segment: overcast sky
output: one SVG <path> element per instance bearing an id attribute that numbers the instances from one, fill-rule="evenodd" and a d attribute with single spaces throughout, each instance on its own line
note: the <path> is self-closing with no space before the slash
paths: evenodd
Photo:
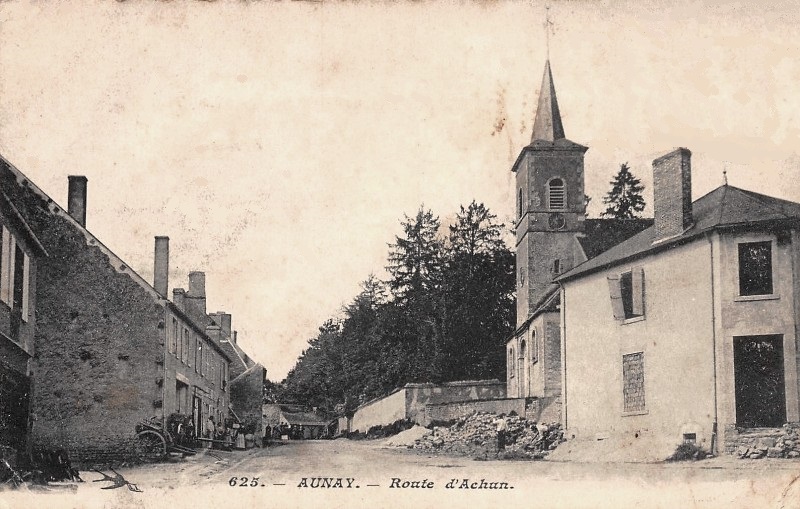
<path id="1" fill-rule="evenodd" d="M 67 174 L 85 174 L 89 181 L 88 228 L 148 280 L 152 280 L 153 236 L 171 237 L 171 287 L 186 287 L 189 270 L 206 270 L 209 311 L 230 311 L 242 345 L 268 368 L 269 379 L 281 380 L 318 327 L 350 301 L 370 272 L 383 276 L 388 244 L 401 232 L 399 220 L 424 203 L 447 222 L 460 205 L 475 199 L 486 203 L 504 222 L 514 215 L 511 164 L 529 139 L 545 59 L 544 4 L 523 2 L 438 3 L 182 2 L 108 2 L 59 4 L 0 2 L 0 152 L 60 204 L 66 205 Z M 626 161 L 647 186 L 647 201 L 651 202 L 651 160 L 681 145 L 693 151 L 693 190 L 695 199 L 721 184 L 723 167 L 732 185 L 800 202 L 800 41 L 797 2 L 775 7 L 699 3 L 553 2 L 550 14 L 555 24 L 550 57 L 567 138 L 590 147 L 586 155 L 587 193 L 594 198 L 590 211 L 597 215 L 611 175 Z"/>

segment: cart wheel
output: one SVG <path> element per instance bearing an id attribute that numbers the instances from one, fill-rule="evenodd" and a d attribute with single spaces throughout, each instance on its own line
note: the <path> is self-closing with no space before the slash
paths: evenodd
<path id="1" fill-rule="evenodd" d="M 146 462 L 155 461 L 159 460 L 165 457 L 167 453 L 165 438 L 161 434 L 151 430 L 143 430 L 137 434 L 138 439 L 136 447 L 135 454 L 138 460 Z"/>

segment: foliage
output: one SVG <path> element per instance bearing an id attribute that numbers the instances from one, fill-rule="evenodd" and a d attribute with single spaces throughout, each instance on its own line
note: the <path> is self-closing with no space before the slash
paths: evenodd
<path id="1" fill-rule="evenodd" d="M 694 443 L 686 442 L 679 445 L 676 450 L 666 461 L 672 462 L 677 461 L 691 461 L 704 459 L 711 455 L 709 453 Z"/>
<path id="2" fill-rule="evenodd" d="M 502 239 L 502 227 L 486 207 L 473 201 L 466 207 L 462 206 L 443 237 L 438 216 L 421 207 L 413 217 L 405 216 L 401 223 L 403 233 L 389 245 L 388 264 L 389 281 L 383 281 L 371 274 L 361 285 L 361 292 L 344 309 L 341 317 L 331 319 L 322 325 L 282 384 L 272 386 L 281 402 L 293 402 L 350 415 L 361 404 L 410 382 L 438 382 L 468 379 L 505 378 L 504 342 L 513 331 L 515 295 L 514 257 Z"/>
<path id="3" fill-rule="evenodd" d="M 602 201 L 606 205 L 606 209 L 600 216 L 607 218 L 626 219 L 637 218 L 644 209 L 645 203 L 643 196 L 644 187 L 639 179 L 631 173 L 627 163 L 622 163 L 619 171 L 615 176 L 610 183 L 611 188 Z"/>

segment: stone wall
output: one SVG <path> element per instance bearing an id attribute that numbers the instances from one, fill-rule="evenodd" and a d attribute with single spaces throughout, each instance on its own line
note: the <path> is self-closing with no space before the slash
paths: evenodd
<path id="1" fill-rule="evenodd" d="M 725 432 L 724 453 L 733 454 L 743 459 L 758 459 L 766 457 L 773 458 L 800 458 L 800 423 L 789 423 L 780 428 L 760 428 L 739 430 L 734 426 L 726 426 Z"/>
<path id="2" fill-rule="evenodd" d="M 525 416 L 525 400 L 521 398 L 512 398 L 510 399 L 502 399 L 478 401 L 466 401 L 437 404 L 429 404 L 425 406 L 425 417 L 421 424 L 427 426 L 433 422 L 438 421 L 448 421 L 464 417 L 476 412 L 482 412 L 494 414 L 510 414 L 512 411 L 521 416 Z"/>
<path id="3" fill-rule="evenodd" d="M 454 402 L 482 401 L 506 398 L 506 383 L 495 380 L 480 380 L 476 381 L 461 381 L 438 384 L 408 384 L 404 387 L 407 397 L 407 417 L 419 423 L 425 422 L 425 416 L 426 406 Z"/>
<path id="4" fill-rule="evenodd" d="M 378 398 L 362 405 L 355 411 L 351 423 L 351 432 L 359 431 L 365 433 L 372 427 L 378 425 L 386 425 L 407 417 L 406 396 L 406 388 L 401 388 L 387 396 L 382 398 Z"/>
<path id="5" fill-rule="evenodd" d="M 231 408 L 241 420 L 246 429 L 252 426 L 255 436 L 263 436 L 264 431 L 262 419 L 262 412 L 263 388 L 265 376 L 265 369 L 259 363 L 229 382 Z"/>
<path id="6" fill-rule="evenodd" d="M 163 405 L 164 347 L 164 309 L 154 292 L 148 292 L 136 274 L 83 230 L 56 204 L 35 190 L 27 180 L 20 181 L 5 162 L 0 160 L 0 185 L 29 224 L 49 255 L 38 260 L 35 350 L 37 354 L 32 363 L 31 441 L 34 448 L 65 448 L 75 463 L 106 463 L 132 457 L 137 440 L 134 427 L 140 419 L 161 415 Z"/>

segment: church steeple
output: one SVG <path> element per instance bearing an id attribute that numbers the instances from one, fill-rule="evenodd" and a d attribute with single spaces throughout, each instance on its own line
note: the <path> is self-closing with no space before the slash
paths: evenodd
<path id="1" fill-rule="evenodd" d="M 555 91 L 549 60 L 547 60 L 545 66 L 539 97 L 531 141 L 542 140 L 552 142 L 559 139 L 564 139 L 565 136 Z"/>

